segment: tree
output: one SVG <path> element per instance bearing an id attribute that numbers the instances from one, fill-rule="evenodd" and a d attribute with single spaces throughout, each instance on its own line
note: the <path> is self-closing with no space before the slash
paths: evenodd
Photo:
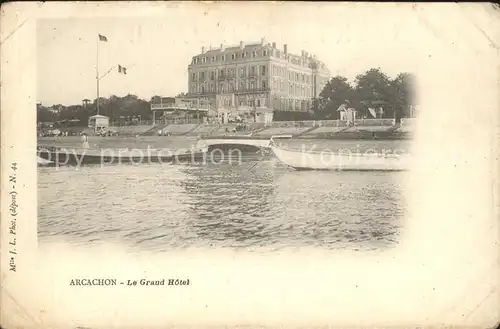
<path id="1" fill-rule="evenodd" d="M 50 111 L 47 107 L 43 106 L 39 106 L 37 109 L 37 122 L 54 122 L 58 120 L 58 115 Z"/>
<path id="2" fill-rule="evenodd" d="M 373 68 L 362 74 L 356 76 L 355 85 L 356 83 L 355 94 L 353 101 L 355 108 L 366 116 L 368 107 L 384 104 L 384 113 L 386 117 L 393 117 L 394 112 L 392 87 L 390 78 L 379 69 L 381 68 Z"/>
<path id="3" fill-rule="evenodd" d="M 319 103 L 315 111 L 315 116 L 319 119 L 337 119 L 339 116 L 338 112 L 336 111 L 341 104 L 345 102 L 345 100 L 350 100 L 353 96 L 354 90 L 345 77 L 340 76 L 336 76 L 329 80 L 321 92 L 319 96 Z"/>
<path id="4" fill-rule="evenodd" d="M 355 87 L 351 86 L 346 78 L 341 76 L 336 76 L 329 81 L 321 92 L 317 101 L 313 108 L 316 119 L 337 119 L 339 116 L 337 109 L 345 100 L 349 100 L 354 108 L 358 110 L 359 116 L 370 116 L 368 113 L 368 107 L 383 107 L 384 111 L 384 117 L 394 118 L 398 119 L 403 116 L 409 116 L 409 105 L 415 105 L 416 100 L 415 89 L 415 79 L 413 75 L 409 73 L 399 73 L 393 81 L 378 68 L 373 68 L 355 77 Z"/>
<path id="5" fill-rule="evenodd" d="M 415 80 L 413 75 L 409 73 L 404 72 L 399 74 L 395 79 L 391 81 L 391 94 L 392 102 L 393 106 L 397 112 L 403 116 L 409 116 L 409 107 L 416 104 L 415 86 Z"/>

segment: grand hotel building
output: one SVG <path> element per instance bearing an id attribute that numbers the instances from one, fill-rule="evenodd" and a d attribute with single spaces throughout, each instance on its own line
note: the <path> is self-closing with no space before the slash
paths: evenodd
<path id="1" fill-rule="evenodd" d="M 191 63 L 188 67 L 188 97 L 200 105 L 219 109 L 254 108 L 266 108 L 278 111 L 308 111 L 330 77 L 330 72 L 323 62 L 317 60 L 315 56 L 304 51 L 299 55 L 289 53 L 286 44 L 282 49 L 278 49 L 275 43 L 270 44 L 263 38 L 260 43 L 245 44 L 242 40 L 239 46 L 226 47 L 222 44 L 219 48 L 206 50 L 203 46 L 201 53 L 193 57 Z"/>

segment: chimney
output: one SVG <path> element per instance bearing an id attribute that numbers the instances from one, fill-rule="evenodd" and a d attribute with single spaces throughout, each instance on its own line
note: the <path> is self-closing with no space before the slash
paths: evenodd
<path id="1" fill-rule="evenodd" d="M 287 44 L 284 44 L 284 53 L 286 54 L 288 53 L 287 49 L 288 51 L 287 47 Z"/>
<path id="2" fill-rule="evenodd" d="M 222 51 L 226 50 L 224 48 L 224 45 L 222 44 L 220 44 L 220 50 Z"/>
<path id="3" fill-rule="evenodd" d="M 272 48 L 274 48 L 275 50 L 276 46 L 276 42 L 272 42 Z"/>
<path id="4" fill-rule="evenodd" d="M 202 47 L 201 53 L 204 54 L 205 52 L 205 47 Z"/>
<path id="5" fill-rule="evenodd" d="M 243 41 L 240 41 L 240 49 L 244 49 L 244 45 L 245 46 Z"/>
<path id="6" fill-rule="evenodd" d="M 264 46 L 265 44 L 265 40 L 266 42 L 265 38 L 261 38 L 261 46 Z"/>

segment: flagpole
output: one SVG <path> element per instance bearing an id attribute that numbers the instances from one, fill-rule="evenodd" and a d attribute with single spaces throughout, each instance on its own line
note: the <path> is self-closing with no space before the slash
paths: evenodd
<path id="1" fill-rule="evenodd" d="M 97 110 L 97 115 L 99 115 L 100 110 L 99 103 L 99 99 L 100 95 L 99 90 L 99 45 L 100 39 L 98 34 L 97 42 L 97 46 L 96 63 L 96 86 L 97 98 L 96 102 Z"/>

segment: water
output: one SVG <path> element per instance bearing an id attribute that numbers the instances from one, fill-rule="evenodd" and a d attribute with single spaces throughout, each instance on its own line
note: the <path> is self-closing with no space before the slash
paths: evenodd
<path id="1" fill-rule="evenodd" d="M 229 163 L 198 165 L 176 165 L 164 164 L 99 166 L 76 168 L 39 168 L 38 182 L 39 224 L 39 243 L 62 242 L 80 245 L 115 243 L 131 250 L 165 251 L 174 249 L 194 247 L 211 248 L 232 248 L 248 250 L 279 250 L 283 248 L 317 247 L 328 249 L 370 250 L 387 248 L 397 244 L 404 213 L 403 172 L 336 172 L 298 171 L 284 167 L 275 157 L 263 158 L 251 154 L 244 157 L 242 163 Z M 401 147 L 400 142 L 363 143 L 362 148 Z M 323 141 L 322 147 L 333 141 Z"/>

